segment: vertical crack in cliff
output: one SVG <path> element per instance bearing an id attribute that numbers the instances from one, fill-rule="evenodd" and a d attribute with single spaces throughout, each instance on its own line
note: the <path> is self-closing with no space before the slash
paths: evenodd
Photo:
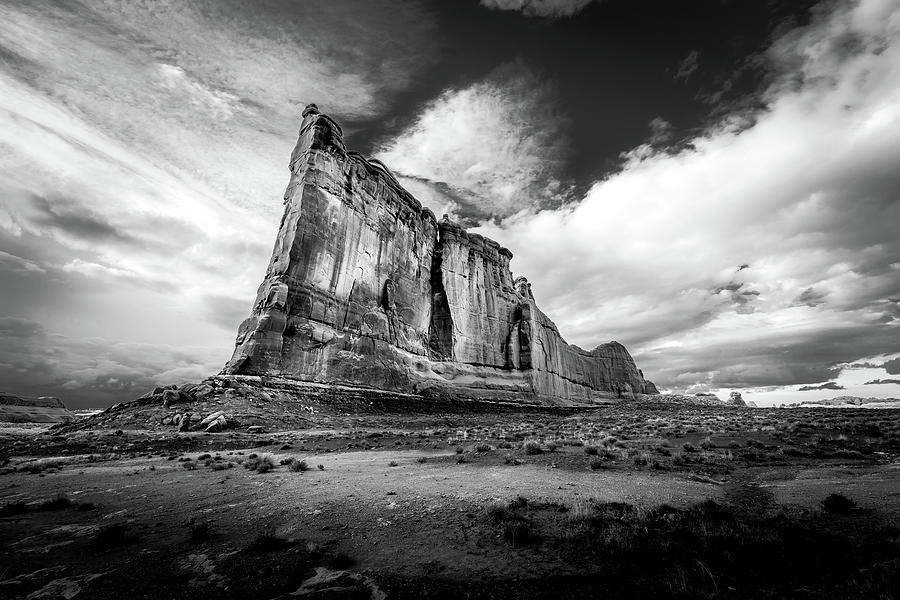
<path id="1" fill-rule="evenodd" d="M 453 360 L 454 325 L 444 284 L 442 268 L 443 258 L 443 240 L 438 235 L 434 248 L 430 275 L 432 298 L 432 310 L 429 331 L 429 345 L 434 357 L 439 360 Z"/>
<path id="2" fill-rule="evenodd" d="M 357 279 L 354 279 L 351 285 L 351 288 L 348 294 L 343 321 L 341 325 L 341 329 L 346 329 L 346 324 L 351 305 L 353 294 L 355 288 L 357 283 Z"/>

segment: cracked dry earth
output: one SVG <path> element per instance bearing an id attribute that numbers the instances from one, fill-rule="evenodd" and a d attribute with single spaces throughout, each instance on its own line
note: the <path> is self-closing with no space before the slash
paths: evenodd
<path id="1" fill-rule="evenodd" d="M 807 532 L 799 543 L 821 548 L 820 530 L 827 529 L 827 540 L 857 532 L 870 532 L 838 547 L 872 557 L 879 577 L 860 586 L 864 598 L 873 589 L 894 584 L 889 575 L 898 563 L 897 516 L 900 512 L 900 464 L 888 453 L 857 460 L 743 460 L 737 449 L 724 467 L 713 459 L 741 436 L 734 432 L 691 454 L 688 465 L 658 463 L 647 467 L 636 451 L 659 445 L 660 439 L 629 437 L 601 468 L 581 442 L 554 443 L 545 435 L 533 455 L 520 444 L 489 443 L 468 434 L 477 428 L 306 430 L 254 436 L 243 434 L 179 434 L 139 431 L 77 432 L 62 436 L 18 430 L 0 437 L 5 446 L 27 434 L 34 442 L 11 454 L 0 483 L 0 598 L 243 598 L 592 597 L 601 593 L 648 597 L 777 597 L 786 590 L 804 597 L 835 597 L 827 582 L 819 588 L 795 581 L 771 581 L 771 592 L 757 594 L 717 556 L 741 556 L 745 544 L 721 552 L 708 538 L 681 540 L 686 531 L 671 529 L 684 519 L 686 530 L 722 528 L 718 540 L 739 526 L 719 513 L 728 510 L 765 530 L 784 521 Z M 820 500 L 834 491 L 852 497 L 857 506 L 847 515 L 822 515 Z M 668 448 L 709 432 L 685 433 L 672 435 Z M 264 457 L 271 460 L 272 469 L 247 469 Z M 778 440 L 771 431 L 759 445 Z M 64 455 L 52 451 L 67 447 L 78 450 Z M 703 525 L 690 521 L 702 513 Z M 824 563 L 796 567 L 820 569 Z"/>

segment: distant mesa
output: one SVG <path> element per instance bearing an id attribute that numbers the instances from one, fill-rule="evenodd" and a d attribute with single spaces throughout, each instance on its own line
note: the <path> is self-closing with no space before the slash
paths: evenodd
<path id="1" fill-rule="evenodd" d="M 805 401 L 799 404 L 803 406 L 842 407 L 877 408 L 900 408 L 900 399 L 896 398 L 881 398 L 871 397 L 865 398 L 853 396 L 840 396 L 832 399 L 824 399 L 812 401 Z"/>
<path id="2" fill-rule="evenodd" d="M 346 149 L 340 125 L 310 104 L 304 111 L 298 141 L 290 159 L 291 178 L 284 195 L 285 209 L 269 265 L 250 315 L 239 327 L 234 353 L 221 374 L 346 385 L 404 393 L 545 403 L 588 402 L 658 393 L 620 342 L 609 342 L 587 351 L 564 342 L 555 324 L 538 308 L 528 280 L 510 273 L 511 252 L 491 239 L 469 232 L 445 216 L 439 220 L 404 188 L 385 165 Z"/>
<path id="3" fill-rule="evenodd" d="M 31 397 L 5 393 L 0 393 L 0 422 L 13 423 L 55 423 L 72 421 L 77 417 L 56 397 Z"/>
<path id="4" fill-rule="evenodd" d="M 864 385 L 872 385 L 895 384 L 900 384 L 900 379 L 878 379 L 865 382 Z"/>
<path id="5" fill-rule="evenodd" d="M 799 388 L 798 391 L 806 391 L 829 390 L 842 390 L 846 388 L 834 382 L 828 382 L 820 385 L 812 386 L 804 386 Z"/>

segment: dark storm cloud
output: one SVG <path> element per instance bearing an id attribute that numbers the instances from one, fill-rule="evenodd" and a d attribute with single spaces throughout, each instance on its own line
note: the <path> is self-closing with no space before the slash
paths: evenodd
<path id="1" fill-rule="evenodd" d="M 682 345 L 635 352 L 635 357 L 645 373 L 659 385 L 668 388 L 685 388 L 698 381 L 706 382 L 711 388 L 774 386 L 787 386 L 797 384 L 815 384 L 837 377 L 846 363 L 852 362 L 859 356 L 874 356 L 897 351 L 897 344 L 893 331 L 864 325 L 850 326 L 841 322 L 832 329 L 811 327 L 792 331 L 791 336 L 785 336 L 776 330 L 754 331 L 735 331 L 728 335 L 706 336 L 695 332 L 685 337 Z"/>
<path id="2" fill-rule="evenodd" d="M 88 207 L 61 197 L 57 197 L 50 199 L 38 196 L 32 196 L 30 203 L 36 212 L 33 220 L 36 225 L 56 229 L 76 238 L 91 241 L 109 241 L 130 244 L 136 243 L 135 238 L 127 233 L 118 229 L 112 225 L 101 215 L 92 214 Z"/>
<path id="3" fill-rule="evenodd" d="M 43 334 L 44 330 L 40 324 L 29 320 L 12 317 L 0 317 L 0 337 L 7 338 L 31 338 Z"/>
<path id="4" fill-rule="evenodd" d="M 826 294 L 822 292 L 818 292 L 811 287 L 809 287 L 797 298 L 796 302 L 800 304 L 813 307 L 825 302 Z"/>
<path id="5" fill-rule="evenodd" d="M 803 386 L 797 389 L 801 392 L 808 391 L 831 390 L 842 390 L 846 388 L 840 385 L 835 382 L 827 382 L 819 385 L 809 386 Z"/>
<path id="6" fill-rule="evenodd" d="M 74 339 L 56 334 L 48 334 L 40 323 L 21 319 L 0 318 L 0 389 L 36 396 L 50 395 L 59 397 L 71 408 L 96 407 L 135 397 L 160 383 L 181 383 L 199 380 L 216 370 L 225 359 L 221 348 L 212 348 L 133 343 L 97 338 Z"/>
<path id="7" fill-rule="evenodd" d="M 893 375 L 900 374 L 900 358 L 896 358 L 891 360 L 886 361 L 882 366 L 886 371 L 889 374 Z"/>

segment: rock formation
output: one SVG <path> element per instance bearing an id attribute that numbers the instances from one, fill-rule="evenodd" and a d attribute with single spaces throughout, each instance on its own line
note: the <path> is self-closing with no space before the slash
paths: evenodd
<path id="1" fill-rule="evenodd" d="M 5 393 L 0 393 L 0 422 L 27 423 L 25 422 L 48 423 L 68 422 L 75 419 L 76 415 L 69 410 L 57 397 L 31 397 Z"/>
<path id="2" fill-rule="evenodd" d="M 749 405 L 743 400 L 741 392 L 736 391 L 732 391 L 730 394 L 728 404 L 733 406 L 746 407 Z"/>
<path id="3" fill-rule="evenodd" d="M 285 208 L 273 254 L 250 317 L 241 324 L 233 356 L 224 369 L 224 374 L 269 376 L 414 393 L 448 393 L 460 397 L 496 398 L 523 401 L 583 401 L 656 392 L 654 385 L 644 379 L 625 347 L 613 341 L 589 352 L 565 343 L 552 321 L 538 309 L 526 278 L 512 279 L 509 250 L 444 218 L 440 221 L 408 193 L 383 164 L 345 149 L 340 125 L 311 105 L 304 110 L 299 138 L 290 160 L 291 179 L 284 196 Z"/>

